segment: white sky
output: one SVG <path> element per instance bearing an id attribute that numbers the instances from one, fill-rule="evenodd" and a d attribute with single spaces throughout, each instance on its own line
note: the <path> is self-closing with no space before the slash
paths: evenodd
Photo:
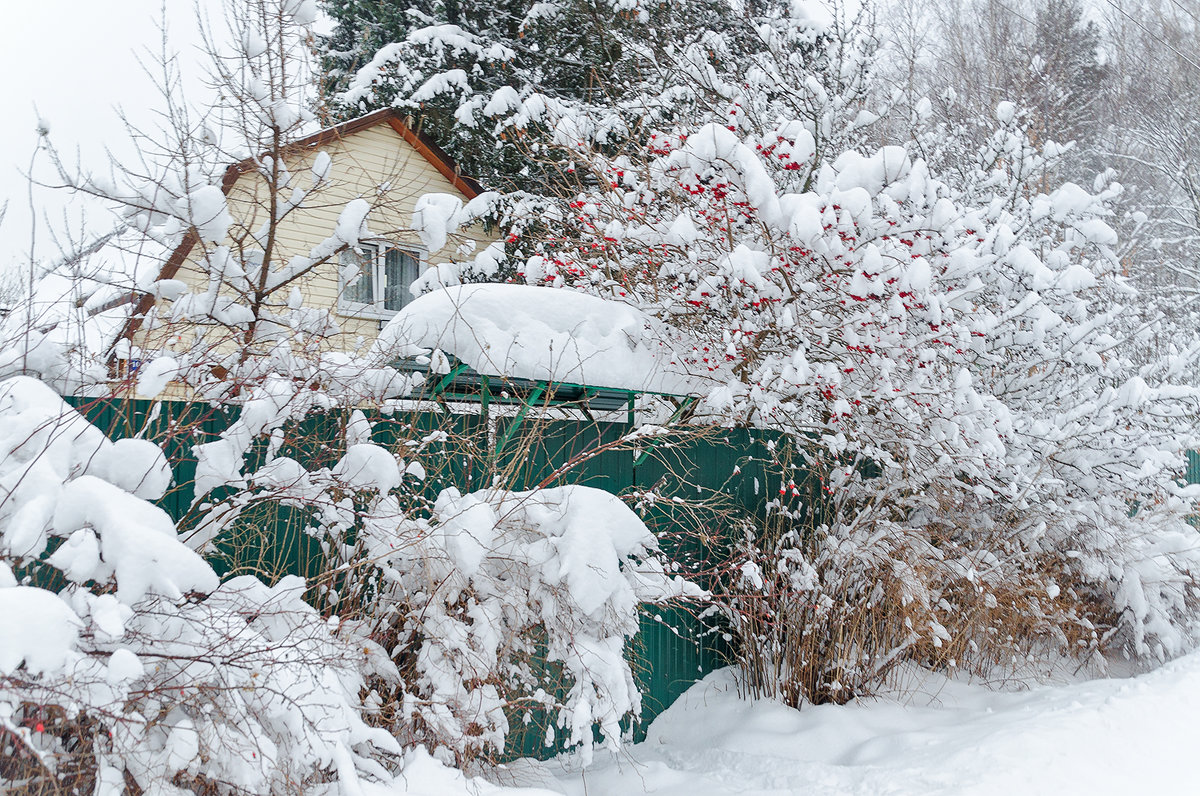
<path id="1" fill-rule="evenodd" d="M 146 124 L 153 119 L 149 109 L 156 100 L 154 84 L 138 64 L 138 57 L 159 49 L 160 36 L 156 20 L 165 12 L 175 47 L 187 61 L 196 62 L 195 48 L 199 40 L 193 4 L 185 0 L 151 0 L 38 0 L 10 4 L 5 13 L 6 43 L 0 50 L 0 109 L 4 109 L 0 132 L 0 204 L 8 203 L 6 216 L 0 227 L 0 269 L 28 261 L 31 235 L 30 190 L 24 175 L 37 142 L 36 130 L 38 114 L 48 122 L 54 144 L 74 161 L 76 152 L 84 165 L 104 163 L 106 146 L 118 154 L 130 152 L 115 106 L 122 106 L 133 120 Z M 81 210 L 61 193 L 35 189 L 33 203 L 40 216 L 48 214 L 55 229 L 78 228 Z M 36 257 L 51 256 L 57 249 L 44 229 L 38 233 Z M 93 227 L 112 226 L 102 211 L 89 210 L 88 216 Z M 205 8 L 218 8 L 220 0 L 201 0 Z"/>
<path id="2" fill-rule="evenodd" d="M 30 213 L 29 185 L 24 176 L 37 143 L 36 127 L 39 115 L 49 124 L 51 141 L 72 162 L 95 167 L 108 163 L 106 149 L 126 158 L 132 150 L 116 109 L 119 105 L 135 124 L 152 127 L 160 97 L 154 80 L 141 69 L 139 58 L 151 65 L 162 44 L 158 22 L 165 14 L 172 50 L 179 53 L 189 99 L 202 95 L 197 8 L 213 17 L 213 27 L 219 31 L 223 0 L 25 0 L 7 3 L 3 15 L 6 35 L 0 58 L 0 206 L 7 202 L 6 218 L 0 224 L 0 272 L 29 263 L 32 218 L 49 218 L 50 229 L 79 231 L 84 215 L 92 231 L 107 231 L 114 221 L 102 208 L 86 207 L 59 191 L 33 188 L 36 214 Z M 37 234 L 35 259 L 52 259 L 58 249 L 43 221 Z"/>

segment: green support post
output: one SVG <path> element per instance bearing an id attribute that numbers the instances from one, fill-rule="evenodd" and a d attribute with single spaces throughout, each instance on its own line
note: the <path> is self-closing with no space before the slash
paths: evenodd
<path id="1" fill-rule="evenodd" d="M 544 383 L 538 385 L 529 395 L 497 443 L 492 456 L 497 459 L 523 420 L 531 406 L 535 404 L 546 390 L 548 386 Z"/>
<path id="2" fill-rule="evenodd" d="M 468 366 L 463 363 L 459 363 L 451 369 L 451 371 L 444 376 L 442 378 L 434 389 L 432 395 L 436 397 L 442 394 L 453 382 L 456 378 L 467 370 Z"/>
<path id="3" fill-rule="evenodd" d="M 480 415 L 481 421 L 486 429 L 488 422 L 488 415 L 490 394 L 489 387 L 489 378 L 485 375 L 480 375 Z"/>
<path id="4" fill-rule="evenodd" d="M 689 407 L 695 404 L 697 399 L 694 397 L 690 397 L 683 400 L 673 413 L 671 417 L 664 426 L 671 426 L 681 418 Z M 643 450 L 635 460 L 634 465 L 635 468 L 639 466 L 645 461 L 649 454 L 659 443 L 655 440 L 648 440 Z"/>

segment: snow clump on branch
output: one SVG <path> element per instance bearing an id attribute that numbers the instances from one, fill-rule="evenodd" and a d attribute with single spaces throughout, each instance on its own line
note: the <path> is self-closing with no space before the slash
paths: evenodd
<path id="1" fill-rule="evenodd" d="M 207 782 L 221 792 L 276 793 L 298 782 L 337 781 L 352 787 L 362 777 L 387 780 L 384 762 L 401 751 L 393 737 L 366 724 L 359 690 L 386 658 L 370 654 L 371 642 L 327 621 L 303 601 L 304 581 L 287 577 L 271 588 L 248 576 L 220 583 L 211 566 L 177 538 L 173 521 L 153 503 L 171 482 L 159 448 L 137 438 L 112 442 L 47 387 L 24 376 L 0 382 L 0 484 L 4 497 L 0 511 L 0 731 L 30 765 L 30 777 L 61 775 L 58 761 L 81 756 L 82 775 L 95 793 L 123 793 L 128 781 L 145 790 L 171 788 L 180 781 Z M 57 591 L 35 584 L 58 583 Z"/>

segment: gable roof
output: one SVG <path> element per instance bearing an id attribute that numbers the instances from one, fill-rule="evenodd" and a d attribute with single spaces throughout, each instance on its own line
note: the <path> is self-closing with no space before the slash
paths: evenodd
<path id="1" fill-rule="evenodd" d="M 475 179 L 461 173 L 456 163 L 432 139 L 422 132 L 412 129 L 408 124 L 406 115 L 394 108 L 385 108 L 316 133 L 293 143 L 287 149 L 305 150 L 319 147 L 385 122 L 439 171 L 452 185 L 469 199 L 473 199 L 485 190 Z"/>
<path id="2" fill-rule="evenodd" d="M 394 108 L 385 108 L 322 130 L 283 146 L 283 154 L 303 153 L 349 137 L 364 130 L 386 123 L 433 166 L 436 170 L 469 199 L 473 199 L 484 191 L 483 187 L 474 179 L 462 173 L 456 163 L 427 135 L 410 127 L 405 114 Z M 254 158 L 247 158 L 228 167 L 222 182 L 222 190 L 227 193 L 241 175 L 253 171 L 258 163 Z"/>
<path id="3" fill-rule="evenodd" d="M 485 190 L 476 180 L 461 173 L 454 161 L 430 137 L 408 125 L 405 114 L 394 108 L 385 108 L 319 131 L 286 145 L 283 150 L 284 154 L 311 151 L 381 124 L 387 124 L 470 201 Z M 155 304 L 157 298 L 151 293 L 143 293 L 139 296 L 132 292 L 126 297 L 112 303 L 111 308 L 126 303 L 136 303 L 116 340 L 131 339 Z M 158 280 L 173 279 L 199 239 L 194 229 L 188 232 L 160 269 Z M 240 177 L 255 170 L 258 162 L 253 158 L 247 158 L 226 168 L 220 190 L 227 196 Z"/>

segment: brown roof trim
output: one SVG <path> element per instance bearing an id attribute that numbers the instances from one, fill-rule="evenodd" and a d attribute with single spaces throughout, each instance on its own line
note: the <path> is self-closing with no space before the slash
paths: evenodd
<path id="1" fill-rule="evenodd" d="M 394 116 L 387 120 L 389 125 L 432 164 L 452 185 L 470 199 L 474 199 L 484 191 L 483 187 L 474 179 L 460 173 L 454 161 L 427 136 L 420 132 L 414 130 L 403 120 Z"/>
<path id="2" fill-rule="evenodd" d="M 455 161 L 429 137 L 409 126 L 406 114 L 395 108 L 385 108 L 321 131 L 288 145 L 287 150 L 316 148 L 385 122 L 408 143 L 416 149 L 457 189 L 471 199 L 484 192 L 484 188 L 474 179 L 461 173 Z"/>
<path id="3" fill-rule="evenodd" d="M 484 192 L 484 188 L 474 179 L 460 173 L 452 158 L 423 133 L 414 130 L 408 125 L 406 116 L 394 108 L 385 108 L 325 129 L 287 145 L 283 151 L 290 152 L 321 147 L 382 123 L 386 123 L 430 163 L 458 190 L 470 200 Z M 158 280 L 173 279 L 199 239 L 193 228 L 186 235 L 161 268 Z M 156 302 L 156 296 L 143 292 L 136 300 L 136 305 L 116 340 L 132 338 Z M 228 166 L 222 180 L 221 191 L 227 196 L 241 175 L 256 169 L 256 162 L 252 157 Z M 135 293 L 131 293 L 129 299 L 132 304 Z"/>

